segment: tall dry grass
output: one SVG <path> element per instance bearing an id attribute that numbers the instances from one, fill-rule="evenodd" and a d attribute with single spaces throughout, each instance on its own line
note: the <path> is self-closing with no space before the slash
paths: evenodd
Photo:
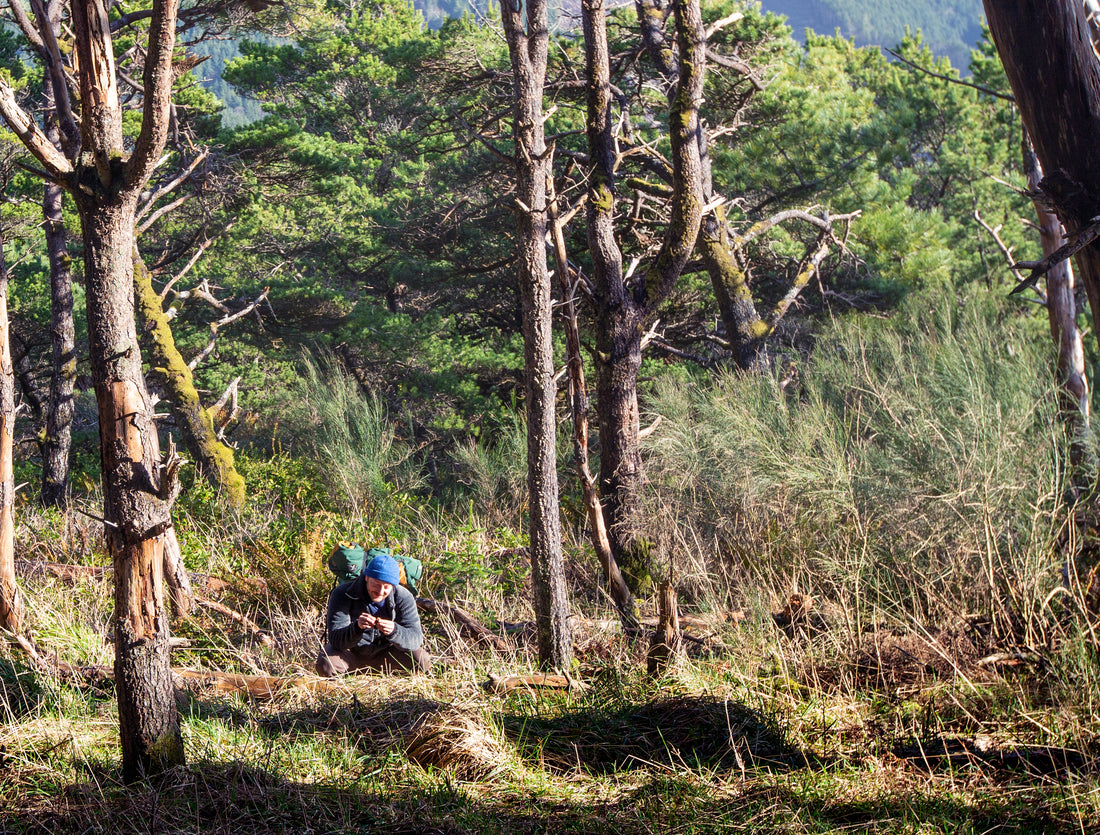
<path id="1" fill-rule="evenodd" d="M 958 302 L 914 300 L 889 322 L 867 318 L 838 322 L 821 336 L 812 361 L 801 367 L 796 382 L 781 388 L 774 378 L 726 373 L 711 384 L 657 386 L 648 408 L 665 419 L 645 449 L 657 514 L 671 521 L 683 547 L 741 597 L 764 596 L 774 605 L 795 590 L 813 595 L 857 630 L 872 622 L 943 624 L 974 616 L 1023 641 L 1041 642 L 1046 636 L 1048 594 L 1061 580 L 1062 557 L 1056 547 L 1072 514 L 1062 499 L 1065 486 L 1064 441 L 1057 417 L 1050 352 L 1027 324 L 985 297 Z"/>

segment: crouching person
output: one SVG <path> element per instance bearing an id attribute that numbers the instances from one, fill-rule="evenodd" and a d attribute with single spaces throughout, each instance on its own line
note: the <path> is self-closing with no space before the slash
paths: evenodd
<path id="1" fill-rule="evenodd" d="M 329 596 L 326 621 L 327 629 L 326 645 L 316 660 L 316 670 L 319 675 L 328 677 L 350 673 L 373 671 L 384 672 L 427 672 L 430 666 L 430 656 L 422 647 L 423 633 L 415 599 L 412 593 L 401 585 L 398 563 L 391 556 L 383 555 L 369 561 L 358 578 L 339 585 Z"/>

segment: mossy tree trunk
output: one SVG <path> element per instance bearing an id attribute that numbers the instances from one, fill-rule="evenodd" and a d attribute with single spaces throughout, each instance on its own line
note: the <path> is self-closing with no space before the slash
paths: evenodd
<path id="1" fill-rule="evenodd" d="M 670 104 L 669 127 L 672 150 L 672 195 L 668 225 L 658 254 L 640 277 L 626 278 L 614 224 L 617 193 L 615 178 L 616 153 L 604 1 L 584 0 L 582 11 L 586 55 L 587 137 L 590 169 L 586 214 L 596 322 L 596 384 L 600 437 L 600 487 L 613 553 L 635 590 L 648 581 L 648 550 L 641 536 L 643 466 L 639 445 L 638 373 L 641 365 L 643 331 L 677 281 L 695 245 L 702 214 L 699 108 L 702 98 L 705 69 L 705 39 L 698 0 L 677 0 L 673 3 L 677 40 L 678 76 Z"/>
<path id="2" fill-rule="evenodd" d="M 133 255 L 133 271 L 137 303 L 148 339 L 149 364 L 164 386 L 168 405 L 176 419 L 185 447 L 192 456 L 200 473 L 221 489 L 228 502 L 236 509 L 243 508 L 246 496 L 244 479 L 235 468 L 233 450 L 219 440 L 212 415 L 202 404 L 194 384 L 192 371 L 178 350 L 160 297 L 155 290 L 149 272 L 136 249 Z"/>
<path id="3" fill-rule="evenodd" d="M 510 53 L 513 75 L 514 123 L 513 129 L 518 202 L 517 219 L 518 272 L 521 297 L 525 356 L 530 555 L 540 662 L 541 666 L 569 670 L 572 657 L 572 644 L 562 550 L 556 462 L 556 389 L 552 334 L 552 307 L 545 241 L 547 230 L 548 196 L 547 182 L 552 175 L 552 156 L 545 143 L 542 104 L 548 53 L 548 29 L 546 0 L 528 0 L 524 5 L 503 4 L 502 18 Z"/>

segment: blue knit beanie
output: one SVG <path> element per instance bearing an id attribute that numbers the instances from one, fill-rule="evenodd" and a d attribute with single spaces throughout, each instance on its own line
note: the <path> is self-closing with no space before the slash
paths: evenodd
<path id="1" fill-rule="evenodd" d="M 377 555 L 364 568 L 363 573 L 365 577 L 373 578 L 381 582 L 396 586 L 400 584 L 400 571 L 396 560 L 388 555 Z"/>

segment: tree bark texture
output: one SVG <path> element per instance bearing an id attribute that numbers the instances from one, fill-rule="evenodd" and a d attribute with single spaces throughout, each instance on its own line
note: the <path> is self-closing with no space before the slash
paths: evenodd
<path id="1" fill-rule="evenodd" d="M 728 345 L 739 368 L 749 370 L 757 367 L 767 330 L 766 324 L 761 317 L 752 296 L 748 272 L 735 254 L 733 241 L 724 205 L 718 205 L 702 219 L 697 244 L 703 263 L 711 280 Z M 664 79 L 671 85 L 678 79 L 679 70 L 665 35 L 663 13 L 657 0 L 635 0 L 646 54 Z M 709 141 L 705 129 L 698 132 L 701 173 L 702 200 L 709 205 L 715 196 L 709 154 Z"/>
<path id="2" fill-rule="evenodd" d="M 133 201 L 125 200 L 87 205 L 80 199 L 85 252 L 88 323 L 92 376 L 98 403 L 107 542 L 114 564 L 115 596 L 115 669 L 124 773 L 128 781 L 183 762 L 182 743 L 169 668 L 168 615 L 163 594 L 164 539 L 170 525 L 170 508 L 160 497 L 160 457 L 151 405 L 145 386 L 134 322 L 132 260 Z"/>
<path id="3" fill-rule="evenodd" d="M 63 219 L 63 190 L 56 183 L 48 182 L 44 185 L 43 208 L 45 237 L 50 268 L 51 310 L 52 371 L 41 450 L 42 463 L 41 500 L 45 506 L 64 507 L 68 504 L 72 420 L 74 413 L 74 392 L 77 367 L 71 271 L 67 247 L 67 235 Z M 61 132 L 57 122 L 52 122 L 45 133 L 56 148 L 61 148 Z M 44 92 L 47 113 L 56 110 L 53 84 L 47 79 Z"/>
<path id="4" fill-rule="evenodd" d="M 22 628 L 23 603 L 16 581 L 14 565 L 14 491 L 13 462 L 13 434 L 15 418 L 15 382 L 10 350 L 8 310 L 7 305 L 8 273 L 2 249 L 0 245 L 0 626 L 18 635 Z"/>
<path id="5" fill-rule="evenodd" d="M 604 3 L 600 0 L 586 0 L 582 5 L 582 22 L 585 40 L 587 84 L 587 137 L 590 161 L 588 202 L 586 208 L 596 324 L 596 384 L 601 453 L 600 486 L 613 552 L 636 590 L 648 580 L 648 559 L 639 538 L 642 518 L 641 493 L 644 472 L 639 446 L 639 409 L 637 390 L 644 326 L 671 291 L 695 245 L 701 221 L 702 197 L 699 116 L 705 70 L 705 40 L 698 0 L 676 0 L 674 4 L 679 64 L 669 117 L 673 171 L 671 215 L 662 246 L 640 279 L 626 280 L 614 227 L 616 153 L 613 133 L 612 104 Z"/>
<path id="6" fill-rule="evenodd" d="M 609 593 L 619 612 L 624 632 L 636 631 L 639 625 L 634 597 L 622 573 L 611 545 L 597 483 L 589 468 L 588 398 L 575 301 L 577 286 L 568 260 L 562 225 L 558 212 L 556 193 L 552 194 L 550 201 L 550 219 L 556 270 L 563 296 L 562 309 L 566 332 L 567 366 L 569 382 L 569 397 L 573 426 L 573 450 L 594 549 L 608 583 Z"/>
<path id="7" fill-rule="evenodd" d="M 1097 472 L 1097 453 L 1090 426 L 1090 396 L 1081 335 L 1077 325 L 1077 312 L 1074 288 L 1075 280 L 1071 262 L 1067 259 L 1054 266 L 1046 275 L 1047 312 L 1052 338 L 1058 354 L 1057 365 L 1060 399 L 1060 411 L 1070 444 L 1072 479 L 1075 490 L 1086 490 L 1095 480 Z M 1043 256 L 1050 256 L 1065 243 L 1061 221 L 1039 200 L 1034 200 Z M 1042 174 L 1041 166 L 1026 136 L 1023 145 L 1024 168 L 1027 174 L 1029 190 L 1035 193 L 1039 191 Z"/>
<path id="8" fill-rule="evenodd" d="M 754 371 L 758 366 L 768 328 L 760 315 L 753 298 L 746 268 L 735 256 L 724 205 L 705 217 L 699 239 L 700 252 L 712 284 L 720 313 L 727 343 L 739 368 Z"/>
<path id="9" fill-rule="evenodd" d="M 573 657 L 561 539 L 556 460 L 556 389 L 552 339 L 552 305 L 545 245 L 548 203 L 547 183 L 552 175 L 552 156 L 545 143 L 542 104 L 548 53 L 547 10 L 545 0 L 526 0 L 525 8 L 503 4 L 502 14 L 513 70 L 515 158 L 519 207 L 517 214 L 518 269 L 522 308 L 525 355 L 530 552 L 540 665 L 567 670 Z"/>
<path id="10" fill-rule="evenodd" d="M 1100 67 L 1092 48 L 1090 29 L 1083 4 L 1077 0 L 983 0 L 991 32 L 1026 128 L 1045 174 L 1039 186 L 1049 196 L 1068 234 L 1072 237 L 1100 213 Z M 1094 243 L 1075 255 L 1094 321 L 1100 321 L 1100 251 Z"/>
<path id="11" fill-rule="evenodd" d="M 647 655 L 647 674 L 652 677 L 661 676 L 678 663 L 683 653 L 683 637 L 679 620 L 676 591 L 670 579 L 665 579 L 661 584 L 658 595 L 659 622 L 651 638 L 650 645 Z"/>
<path id="12" fill-rule="evenodd" d="M 151 276 L 136 249 L 132 260 L 137 303 L 150 349 L 149 364 L 164 384 L 168 403 L 175 417 L 184 443 L 200 472 L 221 489 L 232 506 L 238 510 L 244 507 L 246 496 L 244 478 L 236 471 L 232 450 L 218 439 L 212 414 L 203 407 L 193 381 L 192 371 L 177 348 L 159 296 L 155 291 Z"/>
<path id="13" fill-rule="evenodd" d="M 169 665 L 168 618 L 162 591 L 164 541 L 170 534 L 171 478 L 165 478 L 149 398 L 146 391 L 134 319 L 133 239 L 136 202 L 160 159 L 167 140 L 173 79 L 172 60 L 179 0 L 153 0 L 144 52 L 141 129 L 130 145 L 124 142 L 107 0 L 87 0 L 72 4 L 68 50 L 78 82 L 80 108 L 79 137 L 64 129 L 76 122 L 62 118 L 63 142 L 60 150 L 18 104 L 11 86 L 0 77 L 0 114 L 42 167 L 48 179 L 71 193 L 82 223 L 90 360 L 99 413 L 107 547 L 112 557 L 115 588 L 116 679 L 124 778 L 131 781 L 184 762 L 183 749 Z M 68 107 L 66 73 L 41 4 L 35 0 L 38 28 L 12 9 L 29 43 L 44 51 L 59 113 Z"/>
<path id="14" fill-rule="evenodd" d="M 121 118 L 105 0 L 93 0 L 72 6 L 82 105 L 82 164 L 76 165 L 74 196 L 82 223 L 90 358 L 99 416 L 107 546 L 113 560 L 115 588 L 115 672 L 124 778 L 131 781 L 183 763 L 184 754 L 170 668 L 168 615 L 163 593 L 164 540 L 171 523 L 169 503 L 164 500 L 159 446 L 135 328 L 133 254 L 135 203 L 165 145 L 177 0 L 157 0 L 151 20 L 144 76 L 145 108 L 141 132 L 128 158 L 122 140 Z"/>

